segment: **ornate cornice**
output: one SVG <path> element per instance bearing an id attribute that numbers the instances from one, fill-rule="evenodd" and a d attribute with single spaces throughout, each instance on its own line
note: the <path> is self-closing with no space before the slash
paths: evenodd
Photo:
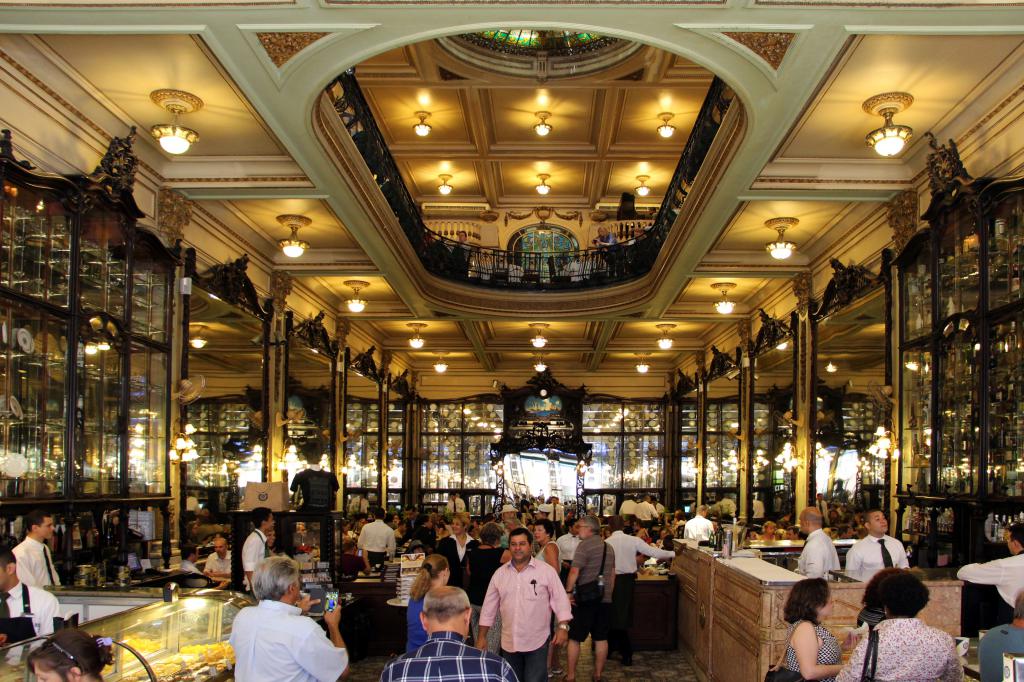
<path id="1" fill-rule="evenodd" d="M 256 35 L 271 61 L 279 68 L 283 66 L 297 54 L 307 47 L 329 34 L 325 32 L 258 32 Z"/>
<path id="2" fill-rule="evenodd" d="M 896 253 L 901 252 L 913 235 L 918 231 L 918 193 L 911 188 L 898 193 L 887 203 L 886 208 L 888 222 L 893 231 L 893 239 Z"/>
<path id="3" fill-rule="evenodd" d="M 804 272 L 796 275 L 791 282 L 793 293 L 797 300 L 797 309 L 800 315 L 805 315 L 809 312 L 812 286 L 812 278 L 810 272 Z"/>
<path id="4" fill-rule="evenodd" d="M 724 32 L 723 35 L 747 48 L 776 70 L 779 68 L 796 34 L 783 32 Z"/>
<path id="5" fill-rule="evenodd" d="M 339 346 L 343 348 L 347 345 L 347 338 L 351 330 L 351 324 L 348 318 L 338 314 L 335 319 L 335 339 Z"/>
<path id="6" fill-rule="evenodd" d="M 275 311 L 284 311 L 286 308 L 286 301 L 288 296 L 292 291 L 293 280 L 290 274 L 282 271 L 273 271 L 271 274 L 270 289 Z"/>
<path id="7" fill-rule="evenodd" d="M 737 320 L 736 323 L 736 329 L 739 337 L 741 350 L 745 353 L 750 349 L 751 333 L 751 320 L 745 317 Z"/>
<path id="8" fill-rule="evenodd" d="M 184 237 L 184 228 L 190 223 L 193 206 L 193 202 L 177 191 L 167 188 L 161 188 L 159 193 L 157 219 L 157 227 L 166 244 L 173 244 Z"/>

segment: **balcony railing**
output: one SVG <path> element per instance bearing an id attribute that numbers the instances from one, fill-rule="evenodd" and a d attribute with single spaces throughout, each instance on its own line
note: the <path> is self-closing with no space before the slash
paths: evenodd
<path id="1" fill-rule="evenodd" d="M 628 238 L 613 245 L 573 251 L 545 252 L 518 252 L 463 243 L 443 236 L 429 229 L 403 180 L 351 69 L 341 75 L 326 88 L 339 116 L 410 242 L 428 271 L 442 277 L 488 287 L 508 289 L 575 289 L 609 285 L 635 279 L 649 272 L 667 235 L 680 211 L 733 98 L 733 92 L 717 76 L 713 80 L 654 221 L 636 220 Z"/>

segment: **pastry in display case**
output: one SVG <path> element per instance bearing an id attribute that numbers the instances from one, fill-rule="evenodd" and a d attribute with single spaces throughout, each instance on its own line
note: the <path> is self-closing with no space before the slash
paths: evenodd
<path id="1" fill-rule="evenodd" d="M 144 658 L 159 682 L 217 682 L 233 679 L 234 653 L 228 641 L 234 619 L 242 608 L 256 604 L 251 598 L 239 593 L 215 590 L 198 590 L 182 594 L 177 600 L 169 602 L 160 601 L 82 624 L 81 629 L 96 637 L 106 637 L 128 646 Z M 125 647 L 114 646 L 114 663 L 103 671 L 104 682 L 142 682 L 152 679 L 139 659 Z M 29 677 L 26 667 L 27 658 L 35 643 L 42 643 L 43 637 L 0 649 L 0 682 L 21 682 Z"/>

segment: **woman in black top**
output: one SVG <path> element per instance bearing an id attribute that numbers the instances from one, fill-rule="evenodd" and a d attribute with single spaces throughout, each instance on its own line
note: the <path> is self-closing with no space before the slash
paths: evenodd
<path id="1" fill-rule="evenodd" d="M 470 553 L 478 545 L 477 541 L 469 537 L 467 533 L 470 521 L 469 515 L 464 512 L 454 514 L 451 524 L 452 535 L 439 540 L 437 547 L 437 553 L 442 555 L 447 559 L 450 571 L 447 585 L 462 588 L 464 585 L 464 574 Z"/>
<path id="2" fill-rule="evenodd" d="M 466 590 L 472 608 L 471 625 L 474 641 L 477 633 L 480 613 L 493 574 L 505 563 L 511 559 L 510 552 L 500 546 L 503 530 L 499 524 L 491 522 L 484 525 L 480 533 L 480 543 L 471 550 L 467 551 L 466 562 L 468 581 Z M 487 633 L 488 650 L 496 654 L 500 654 L 501 627 L 499 614 L 494 624 Z"/>
<path id="3" fill-rule="evenodd" d="M 437 545 L 436 531 L 433 527 L 433 522 L 427 514 L 420 514 L 417 518 L 415 527 L 411 535 L 407 536 L 410 542 L 416 541 L 420 541 L 427 553 L 432 553 L 435 549 Z"/>

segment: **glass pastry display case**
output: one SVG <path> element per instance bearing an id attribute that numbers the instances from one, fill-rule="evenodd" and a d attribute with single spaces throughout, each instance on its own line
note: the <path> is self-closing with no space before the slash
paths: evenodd
<path id="1" fill-rule="evenodd" d="M 228 641 L 234 619 L 242 608 L 255 604 L 252 599 L 239 593 L 215 590 L 199 590 L 183 594 L 177 601 L 168 602 L 160 601 L 85 623 L 79 627 L 95 637 L 107 637 L 131 647 L 143 657 L 155 674 L 158 682 L 216 682 L 233 679 L 234 654 Z M 43 637 L 10 647 L 0 649 L 0 682 L 20 682 L 33 678 L 26 668 L 27 658 L 35 643 L 42 643 Z M 104 682 L 142 682 L 151 679 L 139 659 L 124 647 L 114 646 L 114 663 L 103 671 Z"/>

